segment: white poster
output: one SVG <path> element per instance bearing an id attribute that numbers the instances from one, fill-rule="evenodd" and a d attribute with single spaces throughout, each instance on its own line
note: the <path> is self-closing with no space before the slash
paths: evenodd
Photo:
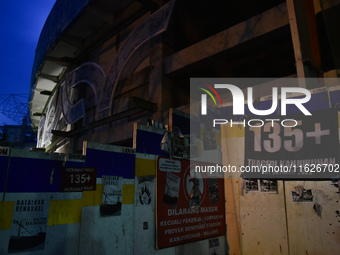
<path id="1" fill-rule="evenodd" d="M 137 177 L 137 182 L 138 182 L 137 186 L 136 201 L 136 205 L 139 206 L 149 206 L 153 204 L 154 204 L 155 195 L 154 194 L 155 180 L 155 176 L 150 175 L 152 176 L 143 176 Z"/>
<path id="2" fill-rule="evenodd" d="M 101 216 L 121 215 L 122 197 L 122 184 L 123 178 L 118 176 L 106 176 L 102 175 L 103 192 L 102 199 L 102 203 L 100 207 Z"/>
<path id="3" fill-rule="evenodd" d="M 222 254 L 220 243 L 218 238 L 213 238 L 215 239 L 209 239 L 209 255 L 218 255 Z"/>
<path id="4" fill-rule="evenodd" d="M 44 249 L 46 233 L 48 216 L 49 208 L 49 199 L 34 199 L 19 199 L 15 201 L 15 205 L 13 214 L 12 229 L 12 234 L 9 241 L 8 250 L 9 253 L 13 253 L 29 251 L 42 250 Z"/>
<path id="5" fill-rule="evenodd" d="M 174 207 L 177 207 L 177 204 L 180 186 L 180 177 L 179 177 L 175 175 L 170 172 L 167 173 L 165 188 L 163 199 L 163 201 L 164 203 Z"/>

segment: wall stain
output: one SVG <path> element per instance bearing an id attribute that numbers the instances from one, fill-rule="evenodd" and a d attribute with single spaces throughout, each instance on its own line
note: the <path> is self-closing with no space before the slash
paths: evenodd
<path id="1" fill-rule="evenodd" d="M 125 234 L 125 229 L 124 225 L 122 225 L 122 229 L 123 237 Z"/>
<path id="2" fill-rule="evenodd" d="M 322 218 L 322 211 L 323 207 L 319 204 L 316 202 L 314 202 L 313 208 L 317 215 L 321 218 Z"/>

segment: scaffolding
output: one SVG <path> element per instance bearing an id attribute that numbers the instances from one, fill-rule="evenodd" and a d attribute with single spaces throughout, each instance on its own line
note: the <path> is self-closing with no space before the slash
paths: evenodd
<path id="1" fill-rule="evenodd" d="M 0 94 L 0 113 L 12 120 L 19 125 L 23 125 L 23 121 L 27 123 L 28 125 L 29 121 L 29 115 L 28 98 L 28 94 Z"/>

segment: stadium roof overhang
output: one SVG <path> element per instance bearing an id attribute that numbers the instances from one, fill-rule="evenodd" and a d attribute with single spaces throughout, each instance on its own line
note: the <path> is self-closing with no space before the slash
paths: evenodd
<path id="1" fill-rule="evenodd" d="M 38 128 L 41 116 L 45 114 L 45 106 L 54 90 L 63 78 L 64 74 L 68 68 L 75 68 L 77 64 L 83 62 L 82 58 L 99 44 L 105 41 L 146 13 L 154 10 L 158 8 L 156 1 L 150 0 L 139 0 L 141 1 L 127 0 L 123 1 L 117 0 L 79 0 L 75 1 L 61 0 L 57 0 L 54 6 L 46 21 L 38 42 L 32 73 L 30 92 L 30 114 L 32 127 L 36 130 Z"/>

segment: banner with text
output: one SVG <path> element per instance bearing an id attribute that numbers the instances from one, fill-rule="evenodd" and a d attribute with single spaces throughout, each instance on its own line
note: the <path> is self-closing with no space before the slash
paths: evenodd
<path id="1" fill-rule="evenodd" d="M 63 192 L 79 192 L 96 190 L 96 185 L 97 169 L 93 167 L 63 167 L 62 170 L 61 174 L 60 191 Z"/>
<path id="2" fill-rule="evenodd" d="M 185 160 L 176 160 L 163 157 L 158 157 L 157 162 L 157 211 L 156 215 L 157 219 L 157 248 L 164 248 L 186 243 L 219 236 L 224 235 L 226 230 L 225 225 L 224 188 L 224 184 L 223 179 L 204 178 L 203 176 L 198 176 L 206 173 L 195 173 L 195 167 L 205 165 L 205 163 Z"/>
<path id="3" fill-rule="evenodd" d="M 339 164 L 338 121 L 338 112 L 334 109 L 323 110 L 312 112 L 312 116 L 305 116 L 301 114 L 286 115 L 284 120 L 279 116 L 256 117 L 256 120 L 252 120 L 251 126 L 245 126 L 245 163 L 242 175 L 243 178 L 262 178 L 266 179 L 270 178 L 281 179 L 285 178 L 290 179 L 330 179 L 340 174 Z"/>
<path id="4" fill-rule="evenodd" d="M 39 198 L 33 198 L 34 196 L 29 197 L 25 197 L 16 200 L 14 208 L 12 224 L 12 234 L 10 237 L 8 247 L 8 253 L 14 253 L 43 250 L 45 247 L 45 241 L 47 226 L 49 207 L 49 199 L 45 196 L 39 196 Z"/>

